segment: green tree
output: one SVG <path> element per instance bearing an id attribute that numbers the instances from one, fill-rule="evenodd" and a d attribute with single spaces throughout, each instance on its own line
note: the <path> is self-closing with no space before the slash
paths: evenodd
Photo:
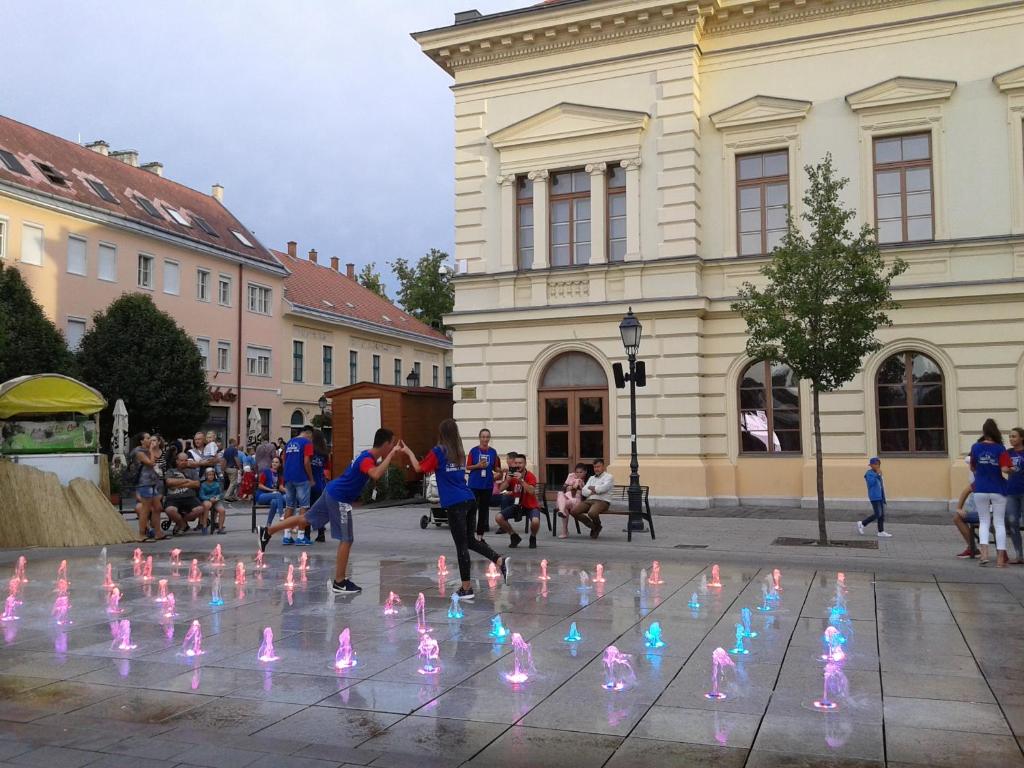
<path id="1" fill-rule="evenodd" d="M 46 316 L 17 269 L 0 265 L 0 383 L 19 376 L 40 373 L 55 373 L 74 375 L 74 356 L 68 349 L 64 337 L 56 327 Z"/>
<path id="2" fill-rule="evenodd" d="M 129 432 L 156 431 L 169 438 L 191 435 L 207 420 L 208 396 L 206 377 L 195 341 L 175 321 L 173 317 L 157 308 L 149 296 L 141 294 L 125 294 L 94 315 L 92 328 L 84 335 L 78 354 L 78 362 L 82 379 L 102 393 L 110 404 L 101 415 L 101 435 L 109 436 L 112 425 L 112 407 L 118 398 L 124 399 L 129 416 Z"/>
<path id="3" fill-rule="evenodd" d="M 454 306 L 454 287 L 452 281 L 452 274 L 445 265 L 449 258 L 447 253 L 433 248 L 413 265 L 402 257 L 390 263 L 399 283 L 398 296 L 399 303 L 412 316 L 427 324 L 443 329 L 443 316 L 451 312 Z"/>
<path id="4" fill-rule="evenodd" d="M 836 177 L 830 154 L 820 164 L 804 167 L 810 182 L 803 199 L 808 235 L 803 234 L 790 214 L 786 236 L 761 271 L 766 283 L 761 289 L 745 282 L 739 293 L 740 300 L 731 307 L 745 319 L 749 336 L 745 347 L 750 357 L 784 363 L 801 379 L 810 381 L 812 391 L 819 535 L 819 546 L 827 545 L 819 397 L 820 393 L 835 390 L 857 374 L 864 356 L 881 347 L 875 333 L 878 328 L 892 324 L 887 312 L 898 307 L 891 299 L 891 281 L 906 270 L 906 263 L 897 258 L 887 265 L 879 252 L 874 229 L 864 224 L 854 236 L 849 229 L 856 212 L 845 208 L 838 197 L 849 179 Z"/>
<path id="5" fill-rule="evenodd" d="M 377 271 L 374 264 L 365 264 L 358 275 L 358 281 L 363 287 L 372 291 L 384 299 L 388 299 L 381 275 Z"/>

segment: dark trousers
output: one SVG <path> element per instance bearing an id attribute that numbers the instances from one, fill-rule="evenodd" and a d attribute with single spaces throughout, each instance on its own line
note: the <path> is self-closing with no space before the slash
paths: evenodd
<path id="1" fill-rule="evenodd" d="M 472 534 L 476 524 L 476 501 L 467 501 L 447 508 L 449 528 L 456 548 L 461 581 L 469 581 L 471 564 L 469 552 L 474 551 L 491 561 L 496 562 L 499 556 L 486 542 L 475 538 Z"/>
<path id="2" fill-rule="evenodd" d="M 862 521 L 862 525 L 866 526 L 873 522 L 877 522 L 877 526 L 878 532 L 884 532 L 884 521 L 885 503 L 882 501 L 878 501 L 872 500 L 871 502 L 873 513 Z"/>
<path id="3" fill-rule="evenodd" d="M 490 489 L 471 489 L 476 499 L 476 509 L 477 517 L 475 525 L 475 531 L 478 536 L 483 534 L 489 531 L 489 508 L 492 494 Z"/>

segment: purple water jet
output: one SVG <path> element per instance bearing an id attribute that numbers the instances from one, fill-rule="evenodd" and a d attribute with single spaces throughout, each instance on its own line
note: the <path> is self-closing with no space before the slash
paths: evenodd
<path id="1" fill-rule="evenodd" d="M 167 601 L 168 589 L 168 579 L 160 579 L 158 582 L 158 594 L 154 601 L 158 603 L 164 603 Z"/>
<path id="2" fill-rule="evenodd" d="M 123 651 L 135 650 L 138 646 L 131 641 L 131 625 L 128 619 L 111 622 L 111 627 L 113 635 L 112 649 Z"/>
<path id="3" fill-rule="evenodd" d="M 192 559 L 187 578 L 188 582 L 193 583 L 201 582 L 202 576 L 197 559 Z"/>
<path id="4" fill-rule="evenodd" d="M 146 558 L 142 571 L 142 579 L 145 581 L 151 581 L 153 577 L 152 573 L 153 569 L 153 558 L 151 555 Z"/>
<path id="5" fill-rule="evenodd" d="M 0 621 L 5 622 L 11 622 L 16 621 L 20 618 L 14 612 L 18 603 L 17 598 L 9 594 L 5 601 L 2 615 L 0 615 Z"/>
<path id="6" fill-rule="evenodd" d="M 838 703 L 831 697 L 845 697 L 848 692 L 848 682 L 839 664 L 835 662 L 829 662 L 825 665 L 822 698 L 813 702 L 815 709 L 830 711 L 838 708 Z"/>
<path id="7" fill-rule="evenodd" d="M 723 648 L 719 647 L 713 651 L 712 658 L 712 688 L 708 693 L 704 694 L 705 698 L 716 700 L 726 699 L 726 694 L 720 691 L 720 677 L 724 668 L 735 668 L 735 664 L 729 655 Z"/>
<path id="8" fill-rule="evenodd" d="M 351 644 L 349 628 L 345 628 L 339 635 L 339 644 L 334 663 L 335 668 L 341 670 L 350 668 L 357 665 L 356 655 Z"/>
<path id="9" fill-rule="evenodd" d="M 106 611 L 110 614 L 120 614 L 122 610 L 119 605 L 121 595 L 120 590 L 115 586 L 110 592 L 107 601 Z"/>
<path id="10" fill-rule="evenodd" d="M 201 626 L 198 620 L 193 620 L 191 625 L 184 638 L 182 648 L 182 654 L 188 657 L 195 657 L 203 654 L 202 645 L 202 631 Z"/>
<path id="11" fill-rule="evenodd" d="M 389 592 L 389 596 L 386 600 L 383 610 L 383 614 L 386 616 L 393 616 L 398 614 L 399 612 L 398 606 L 401 604 L 401 600 L 398 595 L 393 592 Z"/>
<path id="12" fill-rule="evenodd" d="M 519 633 L 512 633 L 513 670 L 505 674 L 505 679 L 509 682 L 517 685 L 527 682 L 532 674 L 536 673 L 531 650 L 529 645 Z"/>
<path id="13" fill-rule="evenodd" d="M 27 583 L 28 580 L 26 576 L 27 560 L 25 556 L 19 556 L 15 567 L 14 576 L 22 583 Z"/>
<path id="14" fill-rule="evenodd" d="M 173 593 L 168 593 L 164 605 L 163 616 L 164 618 L 173 619 L 175 616 L 175 598 Z"/>
<path id="15" fill-rule="evenodd" d="M 258 660 L 265 663 L 276 661 L 280 658 L 276 655 L 273 643 L 273 632 L 272 628 L 268 626 L 263 631 L 263 640 L 258 652 Z"/>
<path id="16" fill-rule="evenodd" d="M 70 599 L 66 593 L 57 595 L 51 613 L 57 625 L 62 626 L 71 624 L 72 622 L 68 616 L 71 606 Z"/>
<path id="17" fill-rule="evenodd" d="M 112 564 L 108 563 L 105 567 L 105 571 L 104 580 L 102 586 L 104 589 L 109 590 L 113 588 L 115 584 L 112 578 Z"/>
<path id="18" fill-rule="evenodd" d="M 415 608 L 417 616 L 417 630 L 421 635 L 431 631 L 426 622 L 425 613 L 425 597 L 423 593 L 419 593 L 415 604 Z"/>
<path id="19" fill-rule="evenodd" d="M 68 581 L 68 570 L 67 559 L 61 561 L 58 568 L 57 577 L 58 582 L 62 580 L 66 582 Z"/>
<path id="20" fill-rule="evenodd" d="M 823 634 L 823 643 L 825 650 L 821 657 L 822 660 L 833 662 L 842 662 L 845 658 L 845 653 L 842 648 L 843 637 L 837 628 L 833 626 L 828 626 Z"/>
<path id="21" fill-rule="evenodd" d="M 607 690 L 620 691 L 633 684 L 635 677 L 630 661 L 631 656 L 620 651 L 613 645 L 607 647 L 603 657 L 603 663 L 605 667 L 605 681 L 602 686 Z"/>
<path id="22" fill-rule="evenodd" d="M 421 674 L 426 675 L 435 674 L 440 671 L 439 658 L 439 647 L 437 641 L 431 638 L 429 634 L 423 634 L 418 647 L 418 655 L 423 661 L 423 666 L 417 671 Z"/>

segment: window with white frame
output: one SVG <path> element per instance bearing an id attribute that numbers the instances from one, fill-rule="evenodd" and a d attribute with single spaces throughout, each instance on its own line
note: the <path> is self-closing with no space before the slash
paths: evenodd
<path id="1" fill-rule="evenodd" d="M 252 346 L 247 346 L 246 353 L 247 372 L 249 375 L 267 377 L 271 376 L 271 350 L 267 348 Z"/>
<path id="2" fill-rule="evenodd" d="M 137 282 L 139 287 L 152 289 L 154 284 L 154 257 L 144 254 L 139 254 L 138 259 Z"/>
<path id="3" fill-rule="evenodd" d="M 268 315 L 271 313 L 272 292 L 270 288 L 256 284 L 249 283 L 248 288 L 248 308 L 251 312 Z"/>
<path id="4" fill-rule="evenodd" d="M 78 351 L 86 331 L 86 320 L 79 318 L 68 317 L 66 322 L 65 331 L 65 338 L 68 348 L 72 351 Z"/>
<path id="5" fill-rule="evenodd" d="M 333 386 L 333 347 L 329 345 L 324 345 L 322 349 L 322 359 L 323 385 L 328 386 Z"/>
<path id="6" fill-rule="evenodd" d="M 516 211 L 517 265 L 519 269 L 524 270 L 532 268 L 533 262 L 534 237 L 533 208 L 533 183 L 527 176 L 523 175 L 516 178 Z"/>
<path id="7" fill-rule="evenodd" d="M 205 302 L 210 301 L 211 279 L 211 275 L 209 271 L 204 269 L 197 269 L 196 278 L 196 296 L 197 300 Z"/>
<path id="8" fill-rule="evenodd" d="M 211 349 L 210 340 L 205 338 L 197 338 L 196 342 L 202 361 L 202 366 L 203 370 L 209 370 L 210 366 L 210 351 Z"/>
<path id="9" fill-rule="evenodd" d="M 563 266 L 589 264 L 590 258 L 591 226 L 590 174 L 581 169 L 551 173 L 549 190 L 550 266 Z"/>
<path id="10" fill-rule="evenodd" d="M 164 260 L 163 265 L 163 289 L 164 293 L 178 295 L 180 291 L 180 267 L 177 261 Z"/>
<path id="11" fill-rule="evenodd" d="M 231 345 L 229 341 L 219 341 L 217 348 L 217 371 L 224 372 L 230 371 L 230 363 Z"/>
<path id="12" fill-rule="evenodd" d="M 106 281 L 115 282 L 117 278 L 117 251 L 114 245 L 107 243 L 100 243 L 98 247 L 98 279 Z"/>
<path id="13" fill-rule="evenodd" d="M 609 262 L 624 262 L 627 246 L 626 215 L 626 171 L 617 162 L 607 169 L 607 257 Z"/>
<path id="14" fill-rule="evenodd" d="M 789 199 L 789 165 L 788 150 L 740 154 L 736 158 L 737 232 L 738 253 L 742 255 L 755 255 L 768 254 L 781 242 L 787 231 L 787 218 Z"/>
<path id="15" fill-rule="evenodd" d="M 23 263 L 42 267 L 44 250 L 44 233 L 42 228 L 34 225 L 27 224 L 23 224 L 22 232 L 21 256 L 20 261 Z"/>
<path id="16" fill-rule="evenodd" d="M 67 264 L 66 268 L 68 273 L 83 276 L 87 275 L 87 243 L 85 239 L 71 234 L 68 238 L 67 260 Z"/>
<path id="17" fill-rule="evenodd" d="M 231 306 L 232 284 L 232 277 L 221 274 L 218 280 L 218 303 L 223 306 Z"/>

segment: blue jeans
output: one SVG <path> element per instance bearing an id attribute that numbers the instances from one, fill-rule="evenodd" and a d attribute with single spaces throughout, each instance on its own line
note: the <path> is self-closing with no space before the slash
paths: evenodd
<path id="1" fill-rule="evenodd" d="M 862 525 L 866 526 L 873 522 L 877 522 L 878 533 L 884 532 L 884 522 L 885 502 L 873 500 L 869 503 L 871 503 L 873 511 L 872 515 L 866 518 L 862 521 Z"/>
<path id="2" fill-rule="evenodd" d="M 1022 559 L 1022 537 L 1020 529 L 1021 516 L 1024 505 L 1024 496 L 1015 494 L 1006 496 L 1005 521 L 1008 534 L 1012 541 L 1015 548 L 1018 559 Z"/>
<path id="3" fill-rule="evenodd" d="M 270 509 L 268 513 L 267 526 L 270 526 L 277 514 L 281 513 L 284 507 L 284 499 L 281 493 L 277 492 L 271 492 L 259 491 L 256 495 L 256 503 L 260 505 L 269 505 Z"/>

